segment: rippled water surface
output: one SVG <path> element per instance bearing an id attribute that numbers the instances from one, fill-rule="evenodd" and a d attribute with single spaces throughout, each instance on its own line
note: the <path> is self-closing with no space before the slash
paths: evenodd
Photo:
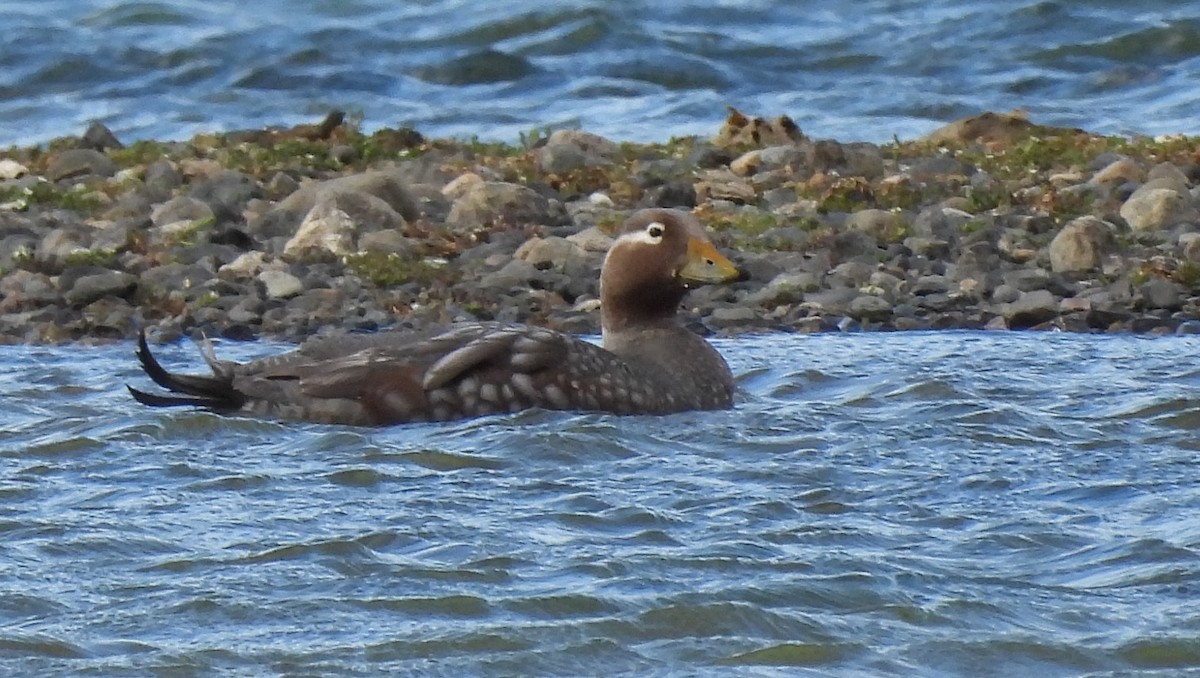
<path id="1" fill-rule="evenodd" d="M 762 115 L 790 114 L 812 136 L 879 141 L 917 136 L 951 119 L 988 110 L 1027 109 L 1038 122 L 1084 127 L 1098 132 L 1197 133 L 1194 95 L 1200 85 L 1200 2 L 1193 0 L 1086 1 L 1082 0 L 865 0 L 857 2 L 758 0 L 651 2 L 640 0 L 549 0 L 541 2 L 482 3 L 459 0 L 260 0 L 256 3 L 179 0 L 0 0 L 0 145 L 35 142 L 82 130 L 89 120 L 103 120 L 123 138 L 185 138 L 193 133 L 313 121 L 335 106 L 364 115 L 368 127 L 413 125 L 426 134 L 511 140 L 533 128 L 578 126 L 622 140 L 664 141 L 671 134 L 712 134 L 729 103 Z"/>
<path id="2" fill-rule="evenodd" d="M 256 673 L 362 675 L 949 675 L 1044 676 L 1200 670 L 1200 393 L 1199 340 L 1005 333 L 905 333 L 750 337 L 719 341 L 744 390 L 736 410 L 655 418 L 537 412 L 458 423 L 375 430 L 227 419 L 200 412 L 140 409 L 124 392 L 123 382 L 143 384 L 127 343 L 108 347 L 0 348 L 0 673 L 7 675 Z M 199 367 L 194 346 L 163 347 L 169 367 Z M 281 348 L 265 344 L 222 344 L 221 354 L 244 359 Z"/>

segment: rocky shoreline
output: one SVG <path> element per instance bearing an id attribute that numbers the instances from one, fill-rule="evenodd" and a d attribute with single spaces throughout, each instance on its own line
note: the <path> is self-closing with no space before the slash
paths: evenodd
<path id="1" fill-rule="evenodd" d="M 0 151 L 0 344 L 127 340 L 145 326 L 161 342 L 187 335 L 298 340 L 317 334 L 482 319 L 528 322 L 579 333 L 598 332 L 597 273 L 612 230 L 631 210 L 652 205 L 692 209 L 749 274 L 745 282 L 695 290 L 686 302 L 695 329 L 715 333 L 987 328 L 1168 334 L 1200 331 L 1200 139 L 1107 137 L 1033 124 L 1018 114 L 987 114 L 955 122 L 920 140 L 879 145 L 810 139 L 787 118 L 749 118 L 733 110 L 712 139 L 688 138 L 647 145 L 619 143 L 581 131 L 532 132 L 514 145 L 427 139 L 412 129 L 385 129 L 366 135 L 336 112 L 317 125 L 199 136 L 185 142 L 141 141 L 125 146 L 100 124 L 42 147 Z"/>

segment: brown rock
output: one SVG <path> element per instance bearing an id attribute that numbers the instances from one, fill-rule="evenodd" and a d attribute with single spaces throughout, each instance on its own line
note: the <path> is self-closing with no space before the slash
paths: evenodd
<path id="1" fill-rule="evenodd" d="M 1058 273 L 1093 270 L 1100 266 L 1104 255 L 1112 244 L 1112 225 L 1094 216 L 1085 216 L 1073 220 L 1065 225 L 1050 243 L 1048 250 L 1052 270 Z"/>

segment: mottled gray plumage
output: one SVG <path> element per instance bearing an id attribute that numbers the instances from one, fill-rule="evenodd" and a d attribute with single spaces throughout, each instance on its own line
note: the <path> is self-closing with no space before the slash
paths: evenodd
<path id="1" fill-rule="evenodd" d="M 704 339 L 680 326 L 675 314 L 689 282 L 720 282 L 736 278 L 739 271 L 713 248 L 699 223 L 687 213 L 671 210 L 642 210 L 628 219 L 606 258 L 601 277 L 602 346 L 544 328 L 494 323 L 467 323 L 421 332 L 391 332 L 311 340 L 294 351 L 241 364 L 216 359 L 206 341 L 203 351 L 213 375 L 171 375 L 154 360 L 142 336 L 137 353 L 147 375 L 174 395 L 154 395 L 130 388 L 137 400 L 153 406 L 192 405 L 219 411 L 316 422 L 373 425 L 446 420 L 533 408 L 606 411 L 623 414 L 662 414 L 679 411 L 731 407 L 734 380 L 724 360 Z"/>

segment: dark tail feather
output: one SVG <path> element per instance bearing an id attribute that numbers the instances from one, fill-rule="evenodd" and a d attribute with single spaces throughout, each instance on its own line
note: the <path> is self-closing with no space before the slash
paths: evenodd
<path id="1" fill-rule="evenodd" d="M 132 396 L 140 403 L 154 407 L 175 406 L 198 406 L 221 410 L 239 409 L 243 403 L 243 397 L 232 387 L 232 372 L 215 371 L 213 376 L 173 374 L 161 366 L 149 350 L 144 331 L 140 331 L 135 353 L 145 373 L 158 385 L 170 391 L 185 395 L 155 395 L 127 386 Z"/>

